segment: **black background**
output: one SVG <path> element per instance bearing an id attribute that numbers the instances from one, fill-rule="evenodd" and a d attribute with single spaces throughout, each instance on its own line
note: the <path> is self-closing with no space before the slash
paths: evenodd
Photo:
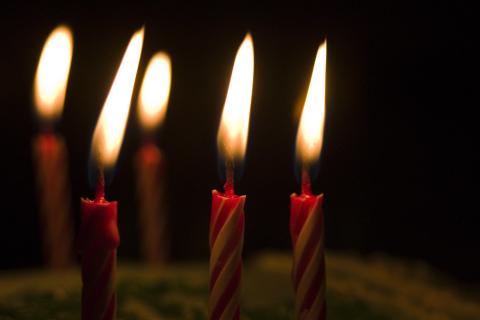
<path id="1" fill-rule="evenodd" d="M 324 146 L 314 190 L 326 194 L 326 241 L 328 249 L 368 253 L 381 252 L 391 255 L 423 260 L 462 281 L 480 282 L 477 187 L 473 180 L 474 161 L 474 126 L 480 121 L 474 115 L 478 105 L 473 88 L 479 77 L 472 69 L 475 61 L 473 44 L 479 37 L 473 32 L 476 18 L 473 9 L 464 4 L 435 3 L 428 5 L 378 5 L 372 6 L 328 4 L 280 6 L 239 3 L 231 9 L 188 4 L 176 5 L 112 5 L 112 10 L 106 7 L 71 5 L 64 6 L 6 7 L 1 14 L 0 160 L 2 186 L 0 212 L 0 268 L 7 269 L 41 266 L 40 236 L 31 149 L 32 138 L 39 129 L 32 106 L 32 83 L 39 55 L 47 35 L 59 23 L 67 23 L 74 31 L 74 53 L 64 112 L 57 129 L 65 137 L 69 151 L 69 168 L 72 184 L 72 205 L 77 225 L 79 197 L 92 195 L 87 179 L 87 161 L 91 135 L 97 118 L 131 34 L 145 23 L 146 35 L 134 100 L 148 59 L 158 49 L 168 50 L 173 60 L 173 83 L 166 121 L 156 140 L 168 157 L 168 191 L 174 259 L 208 259 L 207 242 L 211 189 L 222 187 L 216 168 L 216 133 L 235 53 L 247 30 L 253 34 L 255 51 L 255 73 L 248 148 L 243 179 L 236 184 L 238 193 L 247 194 L 245 248 L 246 257 L 263 250 L 289 248 L 289 194 L 299 189 L 294 173 L 293 152 L 298 117 L 318 46 L 328 36 L 327 109 Z M 143 139 L 133 107 L 114 181 L 107 191 L 107 198 L 119 200 L 119 223 L 122 239 L 119 255 L 124 260 L 139 259 L 138 227 L 135 202 L 133 157 Z"/>

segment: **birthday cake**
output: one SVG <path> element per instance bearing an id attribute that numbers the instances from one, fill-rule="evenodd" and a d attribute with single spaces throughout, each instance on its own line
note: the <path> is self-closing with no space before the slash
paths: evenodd
<path id="1" fill-rule="evenodd" d="M 367 258 L 343 254 L 327 253 L 327 286 L 328 320 L 341 319 L 404 319 L 439 320 L 444 319 L 467 320 L 480 319 L 480 307 L 477 296 L 472 293 L 468 295 L 460 294 L 452 283 L 437 275 L 422 263 L 408 263 L 380 256 Z M 118 306 L 117 319 L 146 319 L 150 320 L 165 319 L 206 319 L 208 269 L 205 264 L 186 264 L 155 268 L 138 265 L 128 265 L 120 263 L 117 275 Z M 22 319 L 79 319 L 81 283 L 79 269 L 74 269 L 60 273 L 38 271 L 4 274 L 0 276 L 0 320 Z M 291 260 L 288 255 L 267 253 L 246 261 L 243 277 L 241 319 L 273 320 L 293 319 L 293 294 L 290 280 Z"/>

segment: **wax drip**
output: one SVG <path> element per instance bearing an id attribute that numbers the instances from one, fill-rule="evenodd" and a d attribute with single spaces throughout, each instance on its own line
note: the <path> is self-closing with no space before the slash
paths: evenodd
<path id="1" fill-rule="evenodd" d="M 303 167 L 302 174 L 302 181 L 301 186 L 302 190 L 302 194 L 307 195 L 312 195 L 311 186 L 311 181 L 308 169 L 304 168 Z"/>
<path id="2" fill-rule="evenodd" d="M 98 177 L 96 189 L 95 198 L 95 202 L 103 202 L 105 199 L 105 181 L 104 172 L 102 168 L 99 168 L 98 173 Z"/>
<path id="3" fill-rule="evenodd" d="M 232 162 L 230 162 L 230 161 L 226 163 L 226 181 L 224 185 L 225 194 L 229 197 L 230 197 L 234 196 L 235 192 L 234 191 L 234 168 Z"/>

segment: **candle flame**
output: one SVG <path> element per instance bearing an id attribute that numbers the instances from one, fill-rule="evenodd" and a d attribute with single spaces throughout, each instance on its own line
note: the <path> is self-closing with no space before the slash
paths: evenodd
<path id="1" fill-rule="evenodd" d="M 167 106 L 170 92 L 171 80 L 171 63 L 169 55 L 164 52 L 159 52 L 150 59 L 142 84 L 138 104 L 138 115 L 140 123 L 145 129 L 150 130 L 162 123 L 165 116 Z"/>
<path id="2" fill-rule="evenodd" d="M 228 161 L 241 160 L 244 158 L 248 133 L 250 110 L 252 94 L 254 67 L 254 56 L 253 41 L 251 35 L 247 34 L 237 53 L 234 64 L 227 95 L 222 115 L 217 137 L 217 142 L 220 154 L 224 156 Z"/>
<path id="3" fill-rule="evenodd" d="M 319 159 L 323 141 L 323 136 L 325 113 L 326 59 L 326 55 L 327 45 L 325 40 L 320 46 L 317 53 L 307 95 L 301 117 L 297 134 L 296 147 L 297 158 L 302 162 L 304 166 L 309 166 Z"/>
<path id="4" fill-rule="evenodd" d="M 126 125 L 137 71 L 141 54 L 144 34 L 144 29 L 142 28 L 133 35 L 127 48 L 111 88 L 104 105 L 95 129 L 92 141 L 92 154 L 100 167 L 112 167 L 115 163 L 119 153 Z"/>
<path id="5" fill-rule="evenodd" d="M 36 72 L 34 83 L 34 102 L 39 116 L 46 120 L 55 120 L 61 114 L 63 107 L 67 82 L 71 63 L 73 48 L 73 38 L 71 30 L 64 25 L 60 25 L 52 31 L 46 41 L 41 54 Z"/>

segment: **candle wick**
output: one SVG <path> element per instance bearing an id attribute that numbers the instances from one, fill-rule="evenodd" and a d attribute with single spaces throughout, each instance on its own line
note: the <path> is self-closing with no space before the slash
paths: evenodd
<path id="1" fill-rule="evenodd" d="M 51 123 L 47 123 L 43 125 L 41 129 L 41 132 L 47 135 L 48 135 L 54 134 L 54 129 L 52 124 Z"/>
<path id="2" fill-rule="evenodd" d="M 302 194 L 307 195 L 312 195 L 311 186 L 311 180 L 307 169 L 304 168 L 302 171 L 302 185 L 301 183 L 302 189 Z"/>
<path id="3" fill-rule="evenodd" d="M 143 143 L 144 145 L 155 144 L 154 130 L 150 130 L 144 129 L 143 136 Z"/>
<path id="4" fill-rule="evenodd" d="M 95 199 L 96 202 L 101 202 L 105 200 L 105 180 L 104 173 L 103 169 L 99 169 L 98 173 L 98 177 L 96 190 Z"/>
<path id="5" fill-rule="evenodd" d="M 226 166 L 226 181 L 224 185 L 225 194 L 230 197 L 234 195 L 235 194 L 234 189 L 234 173 L 233 166 L 231 162 L 228 162 Z"/>

